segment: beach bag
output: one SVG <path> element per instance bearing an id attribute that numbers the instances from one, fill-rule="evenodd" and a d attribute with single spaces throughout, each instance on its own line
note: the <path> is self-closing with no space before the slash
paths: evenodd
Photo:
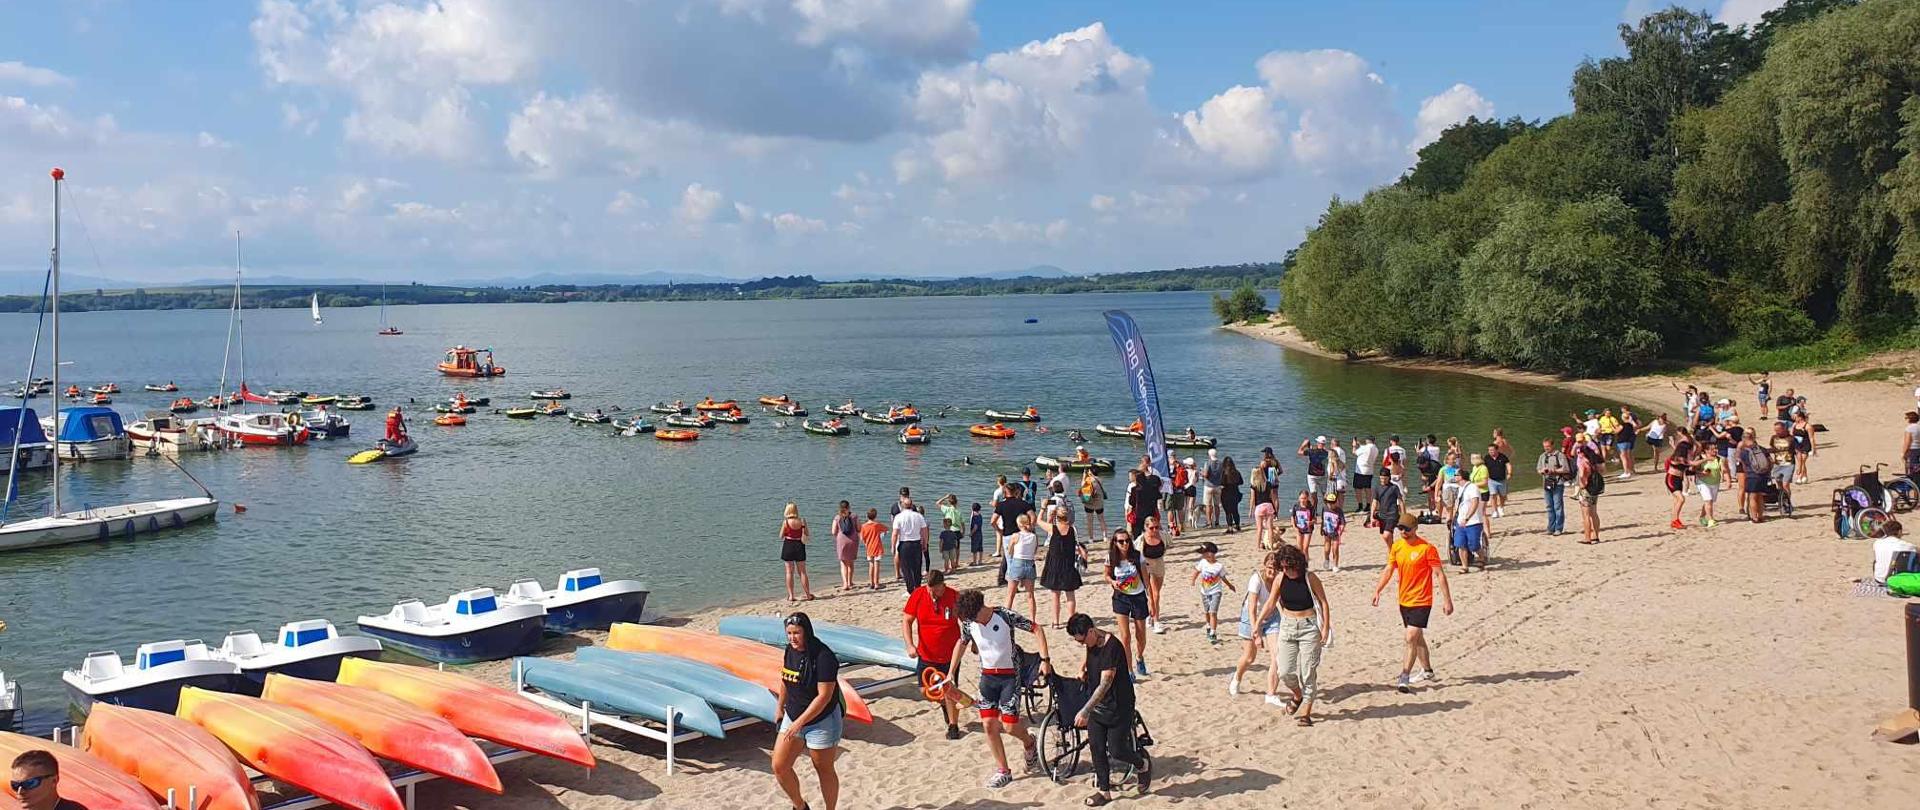
<path id="1" fill-rule="evenodd" d="M 1920 597 L 1920 573 L 1912 572 L 1893 574 L 1888 577 L 1887 588 L 1891 594 L 1904 597 Z"/>

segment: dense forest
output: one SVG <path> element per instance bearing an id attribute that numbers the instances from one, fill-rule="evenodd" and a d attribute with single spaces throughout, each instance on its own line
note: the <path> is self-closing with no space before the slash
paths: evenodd
<path id="1" fill-rule="evenodd" d="M 1281 311 L 1306 337 L 1336 351 L 1465 358 L 1578 375 L 1610 372 L 1659 358 L 1733 349 L 1749 352 L 1828 341 L 1852 344 L 1916 339 L 1915 303 L 1920 293 L 1920 0 L 1790 0 L 1754 26 L 1730 29 L 1699 13 L 1671 7 L 1619 28 L 1626 55 L 1581 63 L 1571 78 L 1572 112 L 1547 122 L 1467 120 L 1419 151 L 1416 166 L 1399 180 L 1353 201 L 1335 200 L 1309 233 L 1282 285 Z"/>
<path id="2" fill-rule="evenodd" d="M 1279 262 L 1053 278 L 1030 276 L 1008 279 L 964 278 L 935 280 L 903 278 L 824 282 L 807 275 L 772 277 L 734 283 L 635 285 L 550 285 L 527 287 L 458 287 L 415 284 L 385 287 L 384 294 L 389 305 L 488 303 L 537 303 L 939 296 L 1104 292 L 1218 290 L 1250 285 L 1269 290 L 1279 285 L 1283 270 Z M 63 311 L 167 309 L 223 309 L 233 305 L 232 287 L 184 287 L 126 290 L 62 291 L 61 304 Z M 311 296 L 317 293 L 324 308 L 377 306 L 384 291 L 380 285 L 257 285 L 242 287 L 242 302 L 247 308 L 307 307 Z M 40 298 L 32 296 L 0 296 L 0 312 L 33 312 L 40 307 Z"/>

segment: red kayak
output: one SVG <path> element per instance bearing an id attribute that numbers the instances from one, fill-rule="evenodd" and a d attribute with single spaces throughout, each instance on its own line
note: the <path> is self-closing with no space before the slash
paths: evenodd
<path id="1" fill-rule="evenodd" d="M 464 733 L 504 745 L 591 768 L 596 764 L 588 744 L 567 720 L 508 690 L 449 672 L 358 658 L 342 659 L 338 683 L 374 690 L 404 701 L 444 719 Z"/>
<path id="2" fill-rule="evenodd" d="M 259 810 L 261 803 L 243 767 L 224 743 L 198 726 L 174 715 L 100 702 L 90 710 L 78 747 L 132 776 L 163 802 L 172 790 L 176 805 L 184 810 Z"/>
<path id="3" fill-rule="evenodd" d="M 377 756 L 497 793 L 503 793 L 502 784 L 484 752 L 449 722 L 400 699 L 376 691 L 329 682 L 296 678 L 273 672 L 266 677 L 261 699 L 306 711 L 343 730 Z"/>
<path id="4" fill-rule="evenodd" d="M 189 686 L 181 689 L 177 714 L 213 734 L 249 766 L 274 779 L 306 789 L 318 797 L 351 810 L 406 810 L 385 772 L 369 752 L 350 736 L 306 712 L 242 695 L 215 692 Z"/>

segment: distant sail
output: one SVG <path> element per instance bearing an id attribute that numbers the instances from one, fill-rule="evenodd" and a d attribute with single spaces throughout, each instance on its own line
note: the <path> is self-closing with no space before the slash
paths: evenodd
<path id="1" fill-rule="evenodd" d="M 322 323 L 322 318 L 320 312 L 320 306 L 318 302 L 317 293 L 312 296 L 310 307 L 312 318 L 315 324 L 318 325 Z"/>

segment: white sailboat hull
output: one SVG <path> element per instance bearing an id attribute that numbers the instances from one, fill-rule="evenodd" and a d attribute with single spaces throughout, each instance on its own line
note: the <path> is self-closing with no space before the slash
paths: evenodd
<path id="1" fill-rule="evenodd" d="M 128 537 L 171 529 L 214 516 L 219 502 L 211 497 L 193 497 L 117 505 L 20 521 L 0 526 L 0 552 L 88 541 Z"/>

